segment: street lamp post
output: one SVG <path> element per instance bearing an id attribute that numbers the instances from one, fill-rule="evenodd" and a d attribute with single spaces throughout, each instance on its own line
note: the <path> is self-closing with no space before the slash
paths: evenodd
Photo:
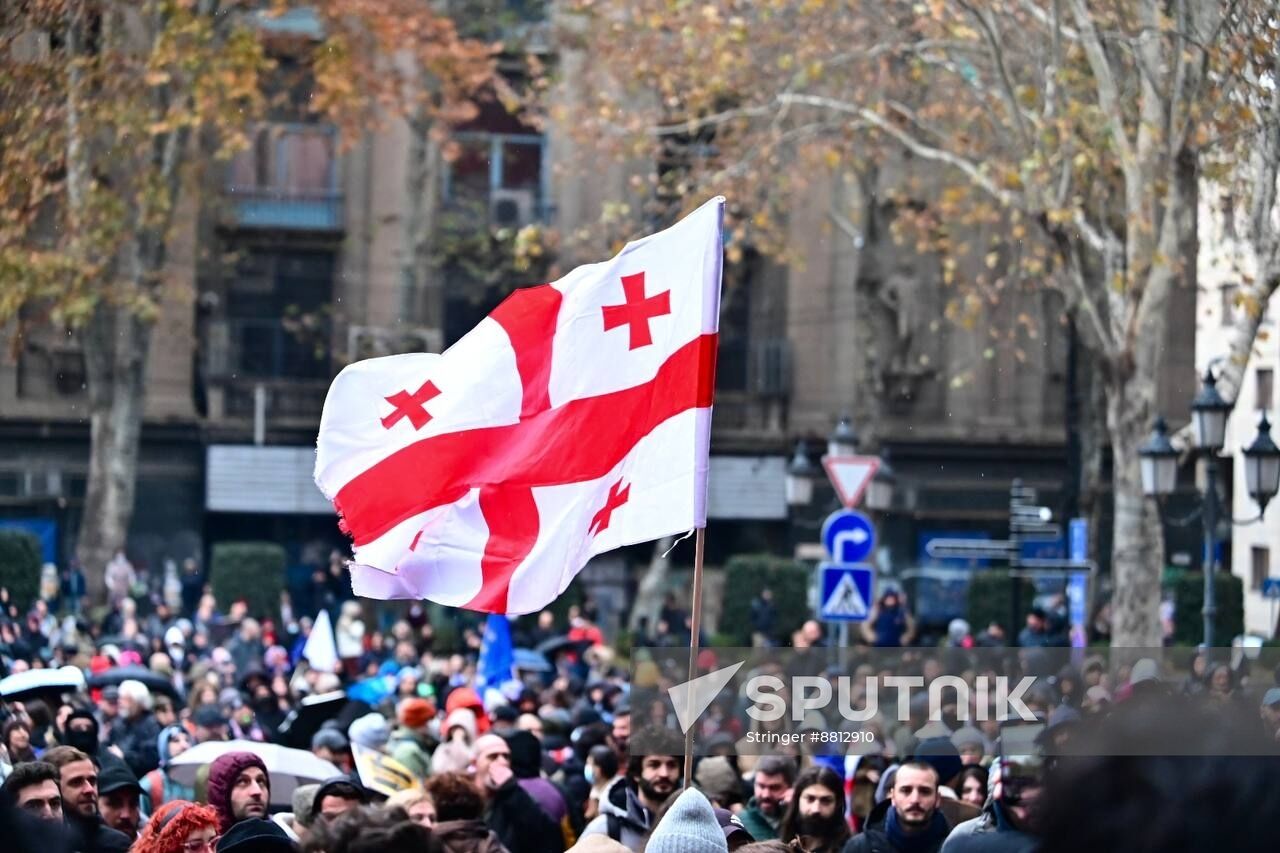
<path id="1" fill-rule="evenodd" d="M 1205 486 L 1200 508 L 1184 519 L 1164 519 L 1175 526 L 1184 526 L 1198 519 L 1202 521 L 1204 541 L 1204 574 L 1203 643 L 1206 648 L 1213 647 L 1216 610 L 1216 591 L 1213 574 L 1217 544 L 1217 526 L 1222 512 L 1217 491 L 1217 460 L 1225 444 L 1226 422 L 1232 407 L 1218 392 L 1212 369 L 1207 369 L 1191 407 L 1195 451 L 1205 462 Z M 1231 523 L 1244 525 L 1262 520 L 1267 504 L 1280 488 L 1280 451 L 1270 437 L 1270 425 L 1264 412 L 1257 435 L 1249 447 L 1243 450 L 1247 489 L 1261 509 L 1257 517 Z M 1139 451 L 1144 494 L 1160 500 L 1173 492 L 1176 484 L 1178 453 L 1169 440 L 1164 418 L 1157 416 L 1150 438 Z"/>

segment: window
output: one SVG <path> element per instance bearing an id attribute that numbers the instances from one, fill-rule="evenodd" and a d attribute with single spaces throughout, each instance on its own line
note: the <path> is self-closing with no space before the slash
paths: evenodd
<path id="1" fill-rule="evenodd" d="M 545 217 L 542 210 L 545 148 L 545 138 L 535 134 L 510 134 L 467 131 L 457 134 L 458 154 L 445 175 L 444 193 L 446 201 L 456 204 L 486 207 L 493 225 L 505 227 L 517 227 Z"/>
<path id="2" fill-rule="evenodd" d="M 1226 284 L 1221 287 L 1221 311 L 1220 324 L 1225 327 L 1231 325 L 1234 321 L 1236 314 L 1236 300 L 1238 291 L 1238 287 L 1233 284 Z"/>
<path id="3" fill-rule="evenodd" d="M 1265 580 L 1270 576 L 1270 566 L 1269 551 L 1268 547 L 1254 546 L 1251 550 L 1251 590 L 1256 592 L 1261 591 Z"/>
<path id="4" fill-rule="evenodd" d="M 1269 368 L 1258 368 L 1255 373 L 1255 408 L 1261 410 L 1270 410 L 1273 405 L 1273 394 L 1274 372 Z"/>

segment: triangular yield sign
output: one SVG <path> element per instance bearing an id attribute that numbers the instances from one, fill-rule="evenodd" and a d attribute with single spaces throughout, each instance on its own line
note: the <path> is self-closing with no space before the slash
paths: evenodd
<path id="1" fill-rule="evenodd" d="M 833 486 L 846 507 L 853 508 L 860 502 L 866 489 L 877 471 L 880 463 L 879 457 L 871 456 L 859 456 L 837 457 L 828 456 L 823 458 L 823 465 Z"/>
<path id="2" fill-rule="evenodd" d="M 682 732 L 687 733 L 697 719 L 702 714 L 741 667 L 745 661 L 739 661 L 738 663 L 719 669 L 672 687 L 668 691 Z"/>

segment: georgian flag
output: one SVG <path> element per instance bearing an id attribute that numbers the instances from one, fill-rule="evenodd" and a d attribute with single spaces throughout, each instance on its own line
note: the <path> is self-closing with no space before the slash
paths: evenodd
<path id="1" fill-rule="evenodd" d="M 315 481 L 340 514 L 342 527 L 354 540 L 352 579 L 356 595 L 381 599 L 425 598 L 447 605 L 513 615 L 537 611 L 556 598 L 594 554 L 703 526 L 721 275 L 723 198 L 715 198 L 666 231 L 630 243 L 609 262 L 580 267 L 553 284 L 520 289 L 443 354 L 408 354 L 360 361 L 342 370 L 328 392 L 320 425 Z"/>

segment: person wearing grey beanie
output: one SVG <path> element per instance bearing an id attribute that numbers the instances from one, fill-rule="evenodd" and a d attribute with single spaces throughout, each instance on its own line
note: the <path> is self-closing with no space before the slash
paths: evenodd
<path id="1" fill-rule="evenodd" d="M 348 730 L 348 737 L 352 743 L 372 749 L 383 750 L 389 740 L 391 731 L 387 718 L 375 711 L 353 720 Z"/>
<path id="2" fill-rule="evenodd" d="M 691 788 L 684 791 L 667 811 L 652 832 L 645 847 L 646 853 L 728 853 L 728 847 L 723 830 L 708 799 L 698 790 Z"/>

